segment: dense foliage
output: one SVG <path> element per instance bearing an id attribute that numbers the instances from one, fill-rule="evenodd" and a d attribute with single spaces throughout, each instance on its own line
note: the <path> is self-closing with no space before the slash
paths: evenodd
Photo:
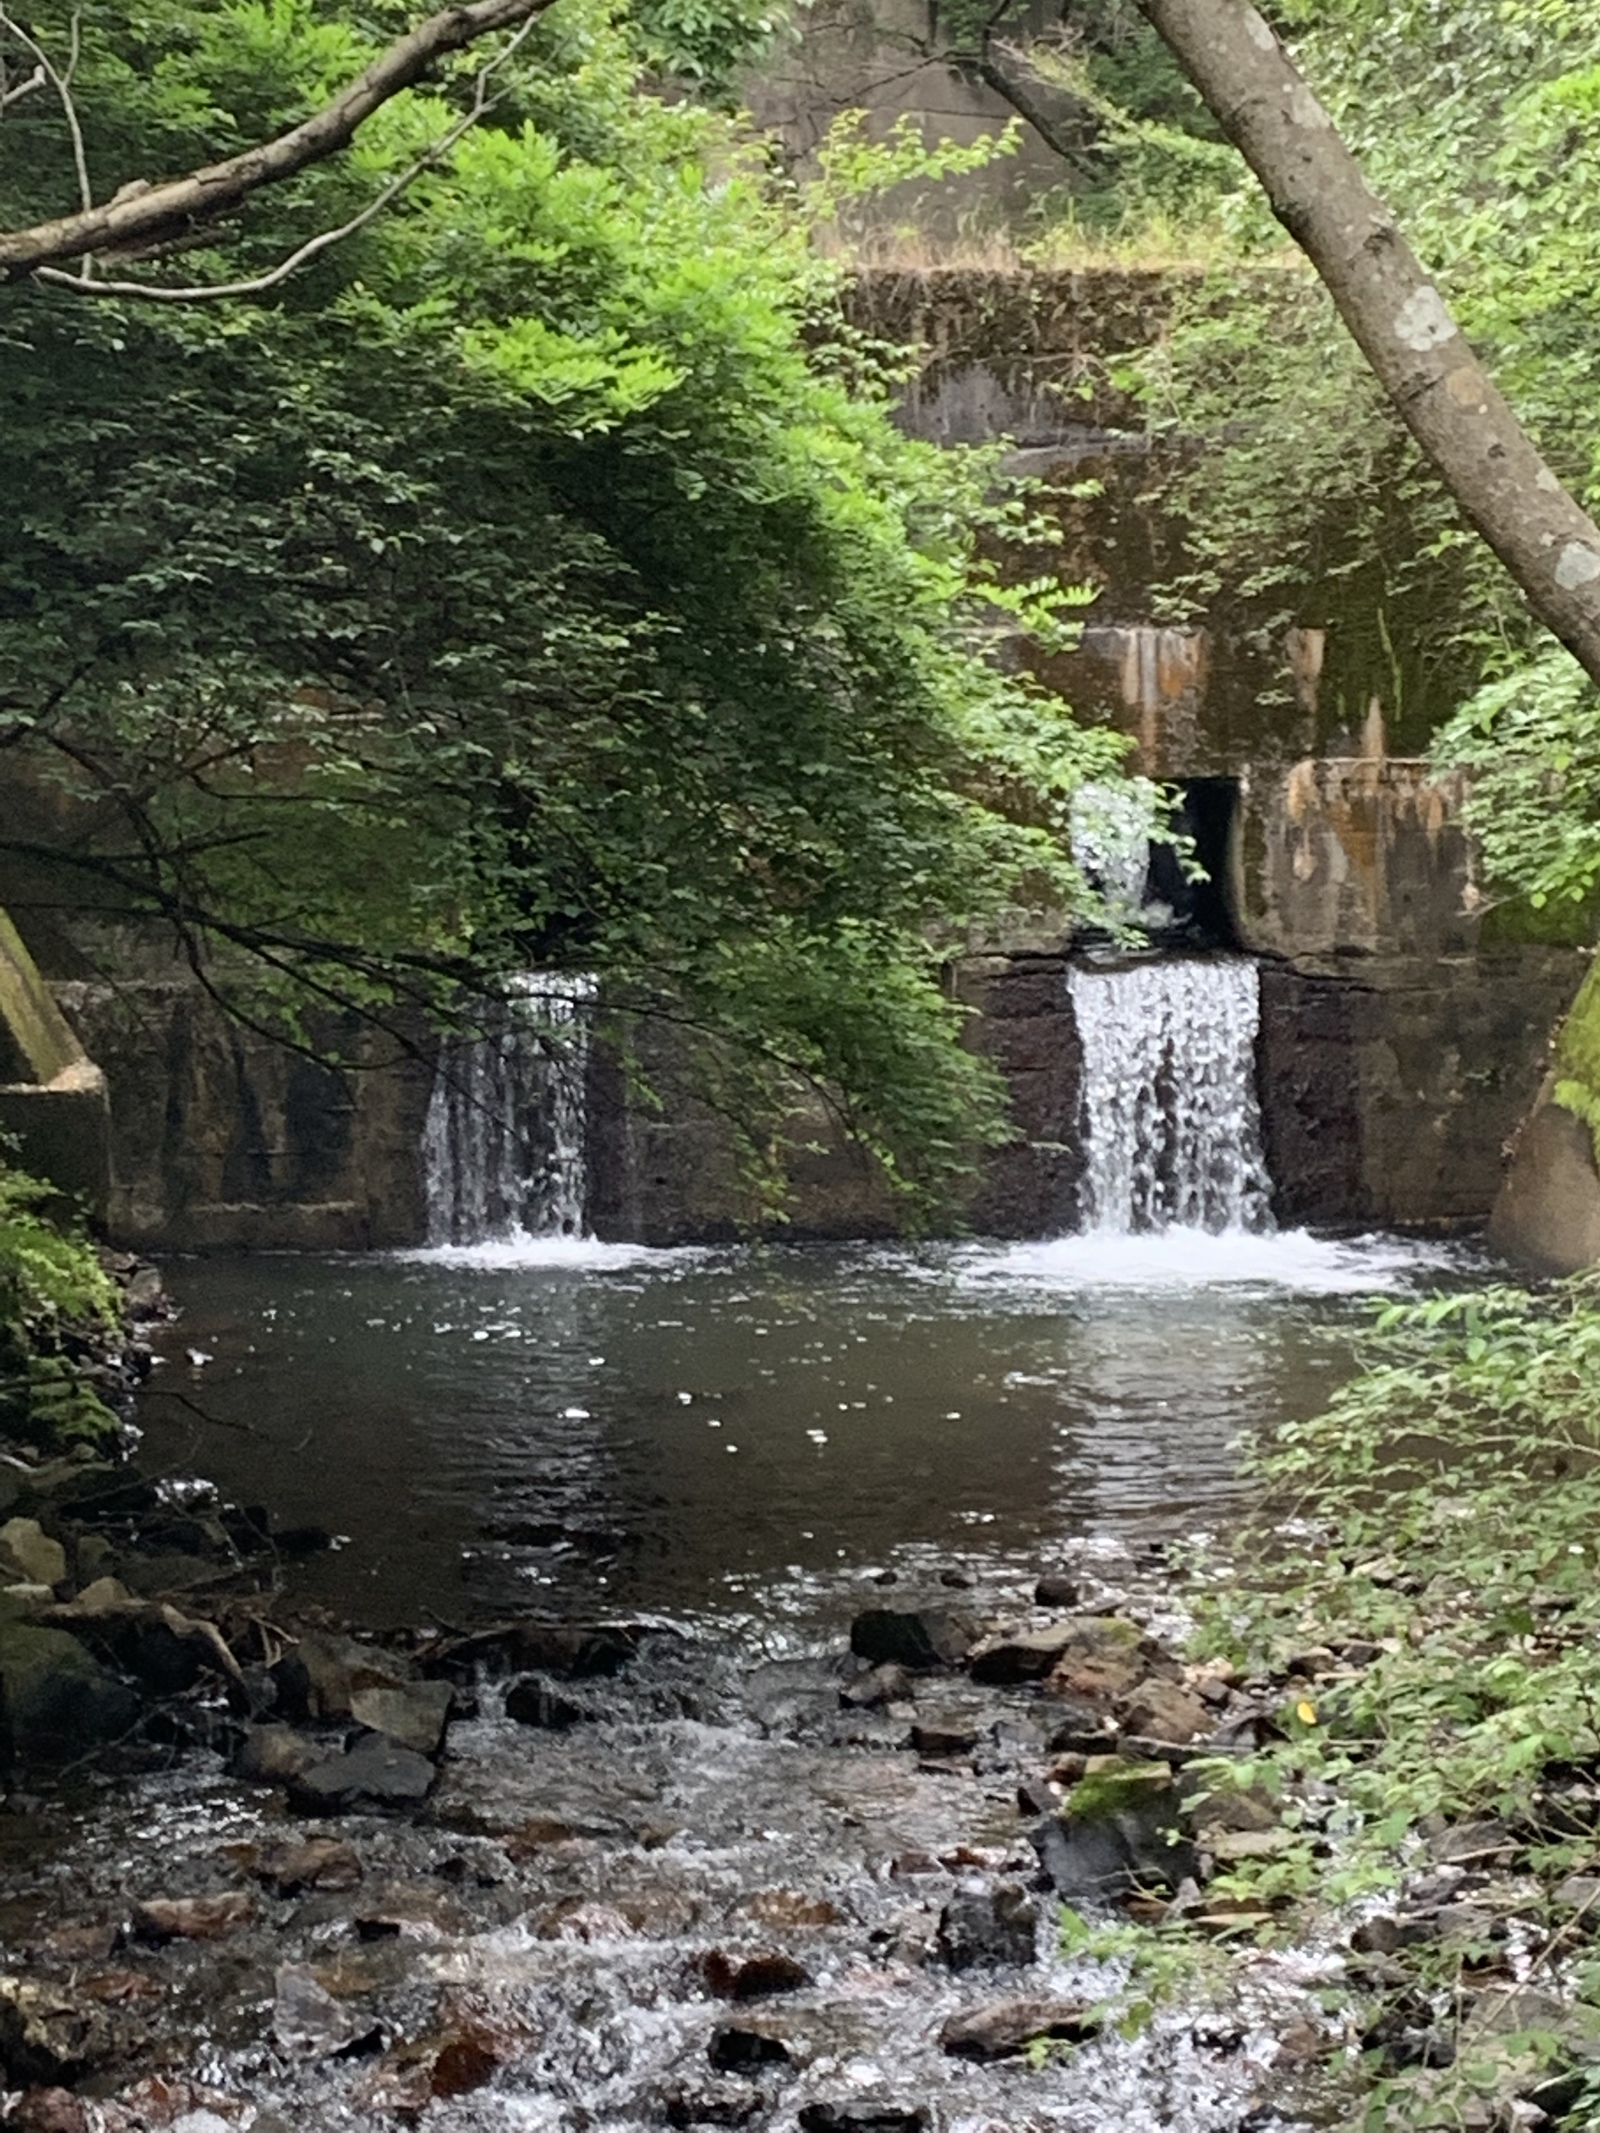
<path id="1" fill-rule="evenodd" d="M 9 1437 L 42 1448 L 103 1439 L 117 1429 L 116 1419 L 95 1392 L 82 1366 L 84 1346 L 110 1333 L 119 1320 L 119 1298 L 92 1245 L 64 1216 L 58 1197 L 49 1186 L 10 1165 L 0 1155 L 0 1442 Z"/>
<path id="2" fill-rule="evenodd" d="M 890 424 L 890 379 L 837 328 L 837 274 L 812 253 L 804 218 L 734 123 L 682 92 L 686 72 L 722 73 L 754 19 L 562 0 L 494 75 L 494 109 L 378 218 L 259 299 L 171 305 L 17 286 L 0 297 L 0 489 L 15 502 L 0 536 L 0 743 L 31 776 L 66 788 L 75 866 L 49 893 L 161 914 L 208 985 L 257 1014 L 264 971 L 290 1009 L 351 1001 L 396 1034 L 529 966 L 605 973 L 613 1003 L 661 1011 L 758 1061 L 841 1082 L 863 1134 L 902 1176 L 936 1180 L 999 1121 L 994 1084 L 958 1047 L 929 935 L 977 921 L 1039 882 L 1065 885 L 1059 829 L 1073 785 L 1115 758 L 981 656 L 997 600 L 1031 601 L 980 579 L 974 533 L 999 513 L 991 465 L 906 443 Z M 62 51 L 79 20 L 78 100 L 95 188 L 204 161 L 300 116 L 404 19 L 311 0 L 165 0 L 139 10 L 38 7 L 33 34 Z M 192 287 L 262 272 L 314 231 L 339 225 L 448 129 L 490 53 L 476 51 L 436 88 L 386 105 L 343 159 L 306 172 L 179 256 L 98 269 Z M 16 225 L 72 204 L 73 168 L 59 111 L 33 96 L 0 124 L 0 218 Z M 42 841 L 19 809 L 9 824 L 13 852 Z"/>

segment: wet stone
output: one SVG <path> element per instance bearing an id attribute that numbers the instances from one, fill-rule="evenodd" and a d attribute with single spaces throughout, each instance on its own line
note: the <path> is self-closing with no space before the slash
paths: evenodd
<path id="1" fill-rule="evenodd" d="M 365 1690 L 406 1686 L 407 1670 L 402 1662 L 380 1648 L 363 1644 L 352 1638 L 315 1634 L 306 1636 L 272 1668 L 281 1707 L 291 1720 L 337 1723 L 354 1719 L 354 1700 Z"/>
<path id="2" fill-rule="evenodd" d="M 840 1691 L 840 1704 L 848 1708 L 868 1709 L 905 1700 L 912 1695 L 912 1678 L 906 1667 L 895 1663 L 885 1663 L 872 1667 Z"/>
<path id="3" fill-rule="evenodd" d="M 93 2133 L 87 2105 L 69 2090 L 57 2087 L 30 2090 L 18 2096 L 7 2111 L 3 2122 L 6 2133 Z"/>
<path id="4" fill-rule="evenodd" d="M 810 1973 L 797 1960 L 781 1952 L 767 1952 L 745 1958 L 732 1957 L 720 1950 L 712 1950 L 701 1961 L 699 1968 L 708 1989 L 718 1997 L 740 2002 L 798 1991 L 811 1983 Z"/>
<path id="5" fill-rule="evenodd" d="M 221 1940 L 254 1920 L 255 1901 L 244 1891 L 225 1891 L 205 1896 L 175 1899 L 155 1899 L 134 1908 L 131 1925 L 137 1938 L 158 1943 L 174 1939 Z"/>
<path id="6" fill-rule="evenodd" d="M 425 1799 L 437 1775 L 434 1765 L 419 1754 L 377 1735 L 367 1736 L 347 1752 L 306 1768 L 290 1785 L 290 1801 L 305 1812 L 320 1813 L 362 1805 L 399 1809 L 418 1805 Z"/>
<path id="7" fill-rule="evenodd" d="M 954 1971 L 978 1967 L 1019 1967 L 1032 1963 L 1036 1956 L 1038 1909 L 1019 1885 L 1006 1883 L 994 1888 L 970 1887 L 958 1890 L 944 1907 L 939 1920 L 937 1948 L 941 1960 Z"/>
<path id="8" fill-rule="evenodd" d="M 325 1746 L 283 1724 L 272 1723 L 248 1728 L 234 1761 L 234 1773 L 247 1781 L 272 1784 L 292 1782 L 326 1756 Z"/>
<path id="9" fill-rule="evenodd" d="M 0 1581 L 13 1580 L 50 1587 L 60 1584 L 67 1574 L 66 1552 L 60 1542 L 46 1535 L 36 1518 L 11 1518 L 0 1526 Z"/>
<path id="10" fill-rule="evenodd" d="M 974 1643 L 972 1625 L 942 1609 L 926 1608 L 914 1611 L 871 1609 L 858 1614 L 852 1624 L 850 1642 L 852 1652 L 874 1665 L 893 1664 L 919 1673 L 958 1665 Z"/>
<path id="11" fill-rule="evenodd" d="M 441 1746 L 454 1695 L 448 1682 L 425 1681 L 393 1686 L 369 1686 L 358 1689 L 351 1697 L 351 1715 L 355 1722 L 421 1755 L 434 1756 Z"/>
<path id="12" fill-rule="evenodd" d="M 1122 1713 L 1125 1732 L 1169 1743 L 1189 1743 L 1214 1725 L 1212 1713 L 1198 1695 L 1175 1683 L 1152 1677 L 1134 1691 Z"/>
<path id="13" fill-rule="evenodd" d="M 954 1716 L 930 1715 L 913 1724 L 911 1731 L 911 1746 L 920 1755 L 933 1758 L 956 1757 L 971 1754 L 978 1744 L 979 1730 L 976 1725 Z"/>
<path id="14" fill-rule="evenodd" d="M 328 2057 L 343 2051 L 352 2040 L 357 2028 L 357 2018 L 303 1965 L 284 1965 L 276 1973 L 273 2014 L 273 2035 L 285 2050 L 308 2057 Z"/>
<path id="15" fill-rule="evenodd" d="M 708 2055 L 714 2068 L 724 2073 L 744 2073 L 792 2063 L 792 2054 L 782 2040 L 768 2031 L 734 2024 L 723 2024 L 713 2031 L 708 2047 Z"/>
<path id="16" fill-rule="evenodd" d="M 272 1845 L 256 1862 L 255 1873 L 277 1896 L 288 1897 L 311 1891 L 330 1893 L 352 1890 L 364 1878 L 361 1858 L 352 1846 L 334 1838 L 320 1837 L 300 1842 L 290 1841 Z"/>
<path id="17" fill-rule="evenodd" d="M 1037 2039 L 1083 2042 L 1097 2034 L 1101 2022 L 1097 2010 L 1079 2003 L 1039 1998 L 1011 2000 L 957 2013 L 944 2023 L 939 2039 L 942 2050 L 954 2056 L 987 2061 L 1020 2055 Z"/>

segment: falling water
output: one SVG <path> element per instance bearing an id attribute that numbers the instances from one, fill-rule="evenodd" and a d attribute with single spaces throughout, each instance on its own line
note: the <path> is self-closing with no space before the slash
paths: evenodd
<path id="1" fill-rule="evenodd" d="M 432 1245 L 461 1245 L 521 1237 L 578 1237 L 584 1233 L 586 1169 L 586 1079 L 589 1005 L 594 987 L 590 977 L 539 973 L 527 976 L 492 1028 L 466 1045 L 447 1048 L 440 1057 L 425 1124 L 422 1153 L 428 1241 Z"/>
<path id="2" fill-rule="evenodd" d="M 1085 1135 L 1084 1227 L 1120 1235 L 1174 1228 L 1259 1231 L 1270 1227 L 1270 1181 L 1263 1156 L 1255 1081 L 1255 1043 L 1260 1015 L 1257 965 L 1241 957 L 1151 961 L 1116 970 L 1071 969 L 1069 987 L 1083 1050 L 1083 1112 Z"/>

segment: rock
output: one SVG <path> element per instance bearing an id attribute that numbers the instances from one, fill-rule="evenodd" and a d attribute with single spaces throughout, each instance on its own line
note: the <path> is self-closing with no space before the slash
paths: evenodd
<path id="1" fill-rule="evenodd" d="M 329 1892 L 347 1891 L 357 1886 L 364 1876 L 361 1858 L 351 1845 L 327 1836 L 301 1841 L 285 1841 L 270 1846 L 259 1858 L 253 1871 L 279 1897 L 288 1897 L 310 1890 Z"/>
<path id="2" fill-rule="evenodd" d="M 521 1724 L 547 1730 L 566 1730 L 591 1715 L 578 1704 L 534 1678 L 525 1676 L 512 1683 L 506 1694 L 504 1709 L 507 1717 Z"/>
<path id="3" fill-rule="evenodd" d="M 174 1939 L 219 1940 L 253 1921 L 256 1907 L 252 1898 L 244 1891 L 226 1891 L 193 1898 L 154 1899 L 133 1909 L 132 1928 L 138 1938 L 156 1943 Z"/>
<path id="4" fill-rule="evenodd" d="M 354 1721 L 420 1754 L 433 1757 L 441 1746 L 454 1695 L 448 1681 L 423 1681 L 400 1684 L 363 1686 L 355 1690 L 350 1699 L 350 1714 Z"/>
<path id="5" fill-rule="evenodd" d="M 308 2058 L 330 2057 L 345 2050 L 356 2033 L 357 2022 L 350 2010 L 324 1987 L 307 1967 L 291 1964 L 280 1967 L 276 1974 L 273 2011 L 273 2035 L 284 2049 Z"/>
<path id="6" fill-rule="evenodd" d="M 670 2090 L 662 2100 L 666 2124 L 677 2129 L 705 2126 L 744 2127 L 769 2109 L 773 2099 L 762 2090 L 742 2081 L 724 2079 L 695 2081 Z"/>
<path id="7" fill-rule="evenodd" d="M 84 2010 L 58 1992 L 15 1975 L 0 1976 L 0 2070 L 8 2087 L 65 2085 L 80 2078 L 106 2049 L 107 2035 L 102 2018 L 95 2009 Z"/>
<path id="8" fill-rule="evenodd" d="M 705 1954 L 698 1966 L 709 1990 L 718 1997 L 741 2001 L 784 1994 L 802 1989 L 811 1983 L 810 1973 L 795 1959 L 781 1952 L 765 1953 L 746 1958 L 733 1958 L 718 1949 Z"/>
<path id="9" fill-rule="evenodd" d="M 422 2115 L 432 2101 L 462 2096 L 485 2086 L 513 2049 L 512 2040 L 497 2035 L 482 2023 L 460 2022 L 401 2045 L 387 2053 L 361 2085 L 358 2100 L 367 2110 L 392 2113 L 411 2120 Z"/>
<path id="10" fill-rule="evenodd" d="M 1040 2038 L 1082 2043 L 1095 2036 L 1101 2024 L 1098 2010 L 1080 2003 L 1040 1998 L 1011 2000 L 954 2014 L 945 2022 L 938 2037 L 942 2049 L 953 2056 L 988 2061 L 1019 2055 Z"/>
<path id="11" fill-rule="evenodd" d="M 1514 1839 L 1509 1829 L 1499 1821 L 1481 1820 L 1447 1827 L 1431 1838 L 1428 1844 L 1429 1857 L 1440 1865 L 1481 1866 L 1506 1863 L 1514 1848 Z"/>
<path id="12" fill-rule="evenodd" d="M 1600 1877 L 1575 1873 L 1563 1880 L 1554 1891 L 1553 1903 L 1558 1910 L 1573 1915 L 1590 1932 L 1600 1931 Z"/>
<path id="13" fill-rule="evenodd" d="M 1174 1682 L 1153 1678 L 1145 1680 L 1131 1695 L 1123 1711 L 1123 1724 L 1127 1733 L 1173 1743 L 1189 1743 L 1214 1725 L 1212 1713 L 1198 1695 Z"/>
<path id="14" fill-rule="evenodd" d="M 270 1723 L 248 1728 L 234 1760 L 234 1774 L 249 1781 L 269 1784 L 290 1783 L 326 1756 L 326 1746 L 282 1724 Z"/>
<path id="15" fill-rule="evenodd" d="M 819 1930 L 844 1923 L 844 1914 L 829 1900 L 794 1890 L 780 1888 L 754 1891 L 743 1897 L 734 1908 L 768 1926 L 804 1930 Z"/>
<path id="16" fill-rule="evenodd" d="M 929 2111 L 923 2107 L 872 2103 L 861 2099 L 835 2103 L 816 2103 L 803 2107 L 797 2116 L 803 2133 L 924 2133 L 931 2123 Z"/>
<path id="17" fill-rule="evenodd" d="M 913 1693 L 912 1677 L 904 1666 L 892 1662 L 874 1666 L 840 1691 L 840 1704 L 849 1708 L 864 1709 L 907 1700 Z"/>
<path id="18" fill-rule="evenodd" d="M 1194 1846 L 1180 1835 L 1176 1798 L 1170 1768 L 1162 1763 L 1134 1763 L 1115 1757 L 1092 1758 L 1086 1776 L 1073 1789 L 1059 1814 L 1045 1819 L 1029 1834 L 1044 1870 L 1059 1895 L 1072 1905 L 1109 1903 L 1137 1888 L 1175 1888 L 1195 1874 Z"/>
<path id="19" fill-rule="evenodd" d="M 1069 1573 L 1048 1573 L 1040 1577 L 1035 1589 L 1035 1604 L 1043 1608 L 1070 1609 L 1077 1607 L 1080 1593 L 1080 1580 Z"/>
<path id="20" fill-rule="evenodd" d="M 338 1723 L 355 1720 L 354 1700 L 363 1690 L 407 1687 L 409 1670 L 389 1653 L 351 1638 L 315 1634 L 305 1637 L 272 1668 L 280 1705 L 287 1717 L 296 1722 Z"/>
<path id="21" fill-rule="evenodd" d="M 68 2090 L 57 2087 L 31 2089 L 12 2103 L 4 2118 L 5 2133 L 91 2133 L 91 2123 L 85 2103 Z"/>
<path id="22" fill-rule="evenodd" d="M 1091 1703 L 1072 1698 L 1062 1698 L 1046 1741 L 1047 1750 L 1054 1755 L 1068 1754 L 1099 1755 L 1113 1751 L 1115 1740 L 1107 1712 Z"/>
<path id="23" fill-rule="evenodd" d="M 940 1958 L 952 1970 L 960 1971 L 979 1966 L 998 1967 L 1030 1965 L 1036 1958 L 1038 1913 L 1035 1905 L 1020 1886 L 1007 1883 L 994 1888 L 968 1886 L 955 1892 L 940 1914 L 937 1945 Z"/>
<path id="24" fill-rule="evenodd" d="M 711 2064 L 720 2072 L 746 2074 L 766 2067 L 792 2064 L 792 2054 L 780 2038 L 764 2030 L 733 2024 L 722 2024 L 713 2031 L 708 2047 Z"/>
<path id="25" fill-rule="evenodd" d="M 312 1765 L 290 1781 L 290 1802 L 305 1812 L 324 1813 L 360 1807 L 401 1808 L 418 1805 L 425 1799 L 437 1776 L 434 1764 L 418 1754 L 378 1735 L 368 1735 L 348 1751 Z"/>
<path id="26" fill-rule="evenodd" d="M 13 1517 L 0 1526 L 0 1572 L 21 1581 L 53 1588 L 67 1577 L 66 1551 L 60 1542 L 47 1536 L 36 1519 Z"/>
<path id="27" fill-rule="evenodd" d="M 1071 1621 L 1040 1628 L 1012 1631 L 985 1639 L 970 1653 L 969 1668 L 974 1682 L 1007 1686 L 1038 1681 L 1046 1677 L 1075 1645 L 1075 1626 Z"/>
<path id="28" fill-rule="evenodd" d="M 852 1652 L 874 1665 L 894 1664 L 913 1672 L 927 1672 L 958 1665 L 973 1645 L 974 1635 L 970 1623 L 943 1610 L 926 1608 L 914 1611 L 871 1609 L 857 1615 L 851 1627 L 850 1644 Z"/>
<path id="29" fill-rule="evenodd" d="M 133 1731 L 140 1709 L 134 1693 L 99 1664 L 74 1637 L 62 1631 L 0 1618 L 0 1759 L 26 1764 L 68 1761 Z"/>
<path id="30" fill-rule="evenodd" d="M 937 1758 L 970 1754 L 976 1747 L 979 1735 L 977 1726 L 955 1717 L 929 1717 L 912 1724 L 911 1745 L 921 1755 Z"/>

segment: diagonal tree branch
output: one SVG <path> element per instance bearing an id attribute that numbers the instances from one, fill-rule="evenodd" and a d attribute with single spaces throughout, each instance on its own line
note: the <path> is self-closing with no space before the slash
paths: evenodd
<path id="1" fill-rule="evenodd" d="M 256 277 L 218 284 L 170 285 L 133 280 L 109 280 L 86 272 L 74 273 L 44 265 L 35 270 L 35 278 L 78 294 L 188 303 L 264 294 L 320 254 L 369 225 L 423 174 L 438 165 L 455 145 L 498 102 L 490 87 L 494 74 L 505 64 L 530 32 L 535 17 L 529 16 L 475 78 L 473 101 L 463 115 L 363 207 L 341 225 L 314 235 L 268 270 Z"/>
<path id="2" fill-rule="evenodd" d="M 442 58 L 500 30 L 518 28 L 549 7 L 553 0 L 465 0 L 436 14 L 390 46 L 321 110 L 285 133 L 230 158 L 175 179 L 124 185 L 110 201 L 24 230 L 0 234 L 0 283 L 19 281 L 101 250 L 135 248 L 175 237 L 234 208 L 257 191 L 342 152 L 368 117 L 394 96 L 422 81 Z"/>

